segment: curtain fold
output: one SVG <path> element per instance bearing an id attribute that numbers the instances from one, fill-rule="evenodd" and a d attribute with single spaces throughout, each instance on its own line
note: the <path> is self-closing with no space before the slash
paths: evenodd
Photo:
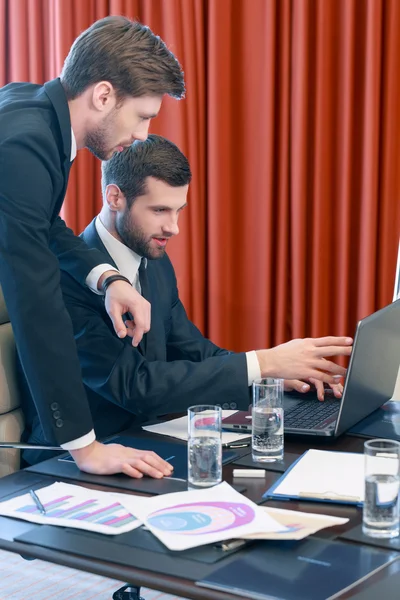
<path id="1" fill-rule="evenodd" d="M 94 21 L 109 14 L 123 14 L 147 24 L 164 39 L 184 67 L 187 87 L 186 100 L 177 102 L 167 97 L 150 130 L 170 138 L 188 155 L 193 173 L 188 209 L 181 215 L 180 235 L 171 242 L 169 253 L 176 269 L 181 296 L 191 318 L 214 342 L 234 350 L 268 347 L 294 337 L 353 334 L 357 320 L 392 301 L 400 228 L 400 4 L 399 0 L 160 0 L 0 0 L 0 85 L 17 80 L 40 82 L 57 77 L 73 39 Z M 73 167 L 63 217 L 76 232 L 81 231 L 101 207 L 100 164 L 88 151 L 80 151 Z"/>

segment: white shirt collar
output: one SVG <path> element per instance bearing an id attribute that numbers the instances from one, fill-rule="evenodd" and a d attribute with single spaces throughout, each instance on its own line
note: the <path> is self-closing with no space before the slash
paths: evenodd
<path id="1" fill-rule="evenodd" d="M 70 161 L 72 162 L 75 158 L 77 154 L 77 148 L 76 139 L 73 131 L 71 126 L 71 150 Z"/>
<path id="2" fill-rule="evenodd" d="M 95 221 L 95 226 L 98 234 L 105 247 L 117 266 L 121 274 L 128 278 L 132 285 L 136 285 L 136 281 L 139 267 L 141 262 L 141 257 L 110 234 L 101 221 L 99 215 Z"/>

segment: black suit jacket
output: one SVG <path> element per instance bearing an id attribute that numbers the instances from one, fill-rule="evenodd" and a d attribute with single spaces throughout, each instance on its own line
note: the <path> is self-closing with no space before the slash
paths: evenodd
<path id="1" fill-rule="evenodd" d="M 68 273 L 62 271 L 61 284 L 65 303 L 72 320 L 83 378 L 97 435 L 102 437 L 119 431 L 134 421 L 138 423 L 158 415 L 185 411 L 188 406 L 199 404 L 227 404 L 231 408 L 248 409 L 249 401 L 246 358 L 244 353 L 231 353 L 218 347 L 204 337 L 189 319 L 179 298 L 175 274 L 169 258 L 166 254 L 162 259 L 147 261 L 149 285 L 151 293 L 151 327 L 144 344 L 140 344 L 139 349 L 132 347 L 131 338 L 119 339 L 105 310 L 103 298 L 92 293 L 78 284 Z M 107 252 L 98 235 L 93 221 L 86 229 L 82 235 L 88 246 Z M 112 258 L 107 254 L 108 260 L 112 263 Z"/>
<path id="2" fill-rule="evenodd" d="M 93 426 L 90 410 L 82 382 L 71 322 L 62 297 L 59 264 L 75 278 L 77 286 L 83 285 L 90 269 L 106 260 L 97 250 L 90 249 L 68 229 L 59 214 L 64 198 L 70 169 L 71 127 L 68 105 L 61 82 L 57 79 L 42 86 L 24 83 L 9 84 L 0 90 L 0 280 L 16 341 L 19 357 L 35 403 L 25 407 L 28 417 L 37 410 L 46 440 L 53 444 L 61 444 L 88 433 Z"/>

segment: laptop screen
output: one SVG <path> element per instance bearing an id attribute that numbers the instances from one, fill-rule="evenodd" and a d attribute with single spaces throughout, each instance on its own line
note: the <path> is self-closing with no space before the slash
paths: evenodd
<path id="1" fill-rule="evenodd" d="M 336 426 L 335 434 L 339 435 L 373 412 L 392 397 L 400 363 L 400 299 L 394 302 L 360 321 L 357 327 L 354 343 L 344 387 L 344 391 Z"/>

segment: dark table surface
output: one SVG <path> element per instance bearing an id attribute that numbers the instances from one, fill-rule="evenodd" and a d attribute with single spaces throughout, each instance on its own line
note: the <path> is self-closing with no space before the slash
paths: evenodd
<path id="1" fill-rule="evenodd" d="M 108 577 L 114 578 L 134 584 L 150 587 L 172 594 L 180 595 L 199 600 L 237 600 L 238 596 L 198 587 L 182 572 L 180 577 L 173 577 L 157 572 L 156 560 L 145 569 L 129 567 L 113 562 L 108 562 L 77 555 L 13 540 L 18 536 L 32 528 L 32 523 L 0 517 L 0 548 L 29 557 L 33 557 Z M 349 518 L 349 523 L 317 532 L 316 536 L 321 539 L 333 540 L 346 531 L 361 523 L 361 509 L 351 506 L 320 503 L 288 501 L 282 502 L 268 500 L 268 506 Z M 343 436 L 337 440 L 326 442 L 320 442 L 314 439 L 301 441 L 290 439 L 285 439 L 285 451 L 300 455 L 310 447 L 315 448 L 340 451 L 362 452 L 364 440 L 356 437 Z M 13 495 L 20 494 L 40 482 L 40 487 L 53 483 L 55 478 L 28 472 L 23 470 L 0 480 L 0 499 Z M 233 479 L 232 472 L 237 466 L 231 464 L 224 467 L 224 480 L 230 483 L 244 484 L 247 489 L 244 495 L 258 503 L 263 494 L 282 474 L 267 470 L 265 478 Z M 396 561 L 358 586 L 339 597 L 344 599 L 353 597 L 364 588 L 386 577 L 391 573 L 400 571 L 400 561 Z M 106 489 L 95 485 L 85 484 L 89 488 Z M 176 560 L 184 557 L 184 553 L 177 553 Z M 242 449 L 242 454 L 248 453 L 250 449 Z M 139 435 L 152 437 L 143 432 Z M 109 486 L 107 490 L 114 491 Z M 386 597 L 385 600 L 393 600 Z"/>

